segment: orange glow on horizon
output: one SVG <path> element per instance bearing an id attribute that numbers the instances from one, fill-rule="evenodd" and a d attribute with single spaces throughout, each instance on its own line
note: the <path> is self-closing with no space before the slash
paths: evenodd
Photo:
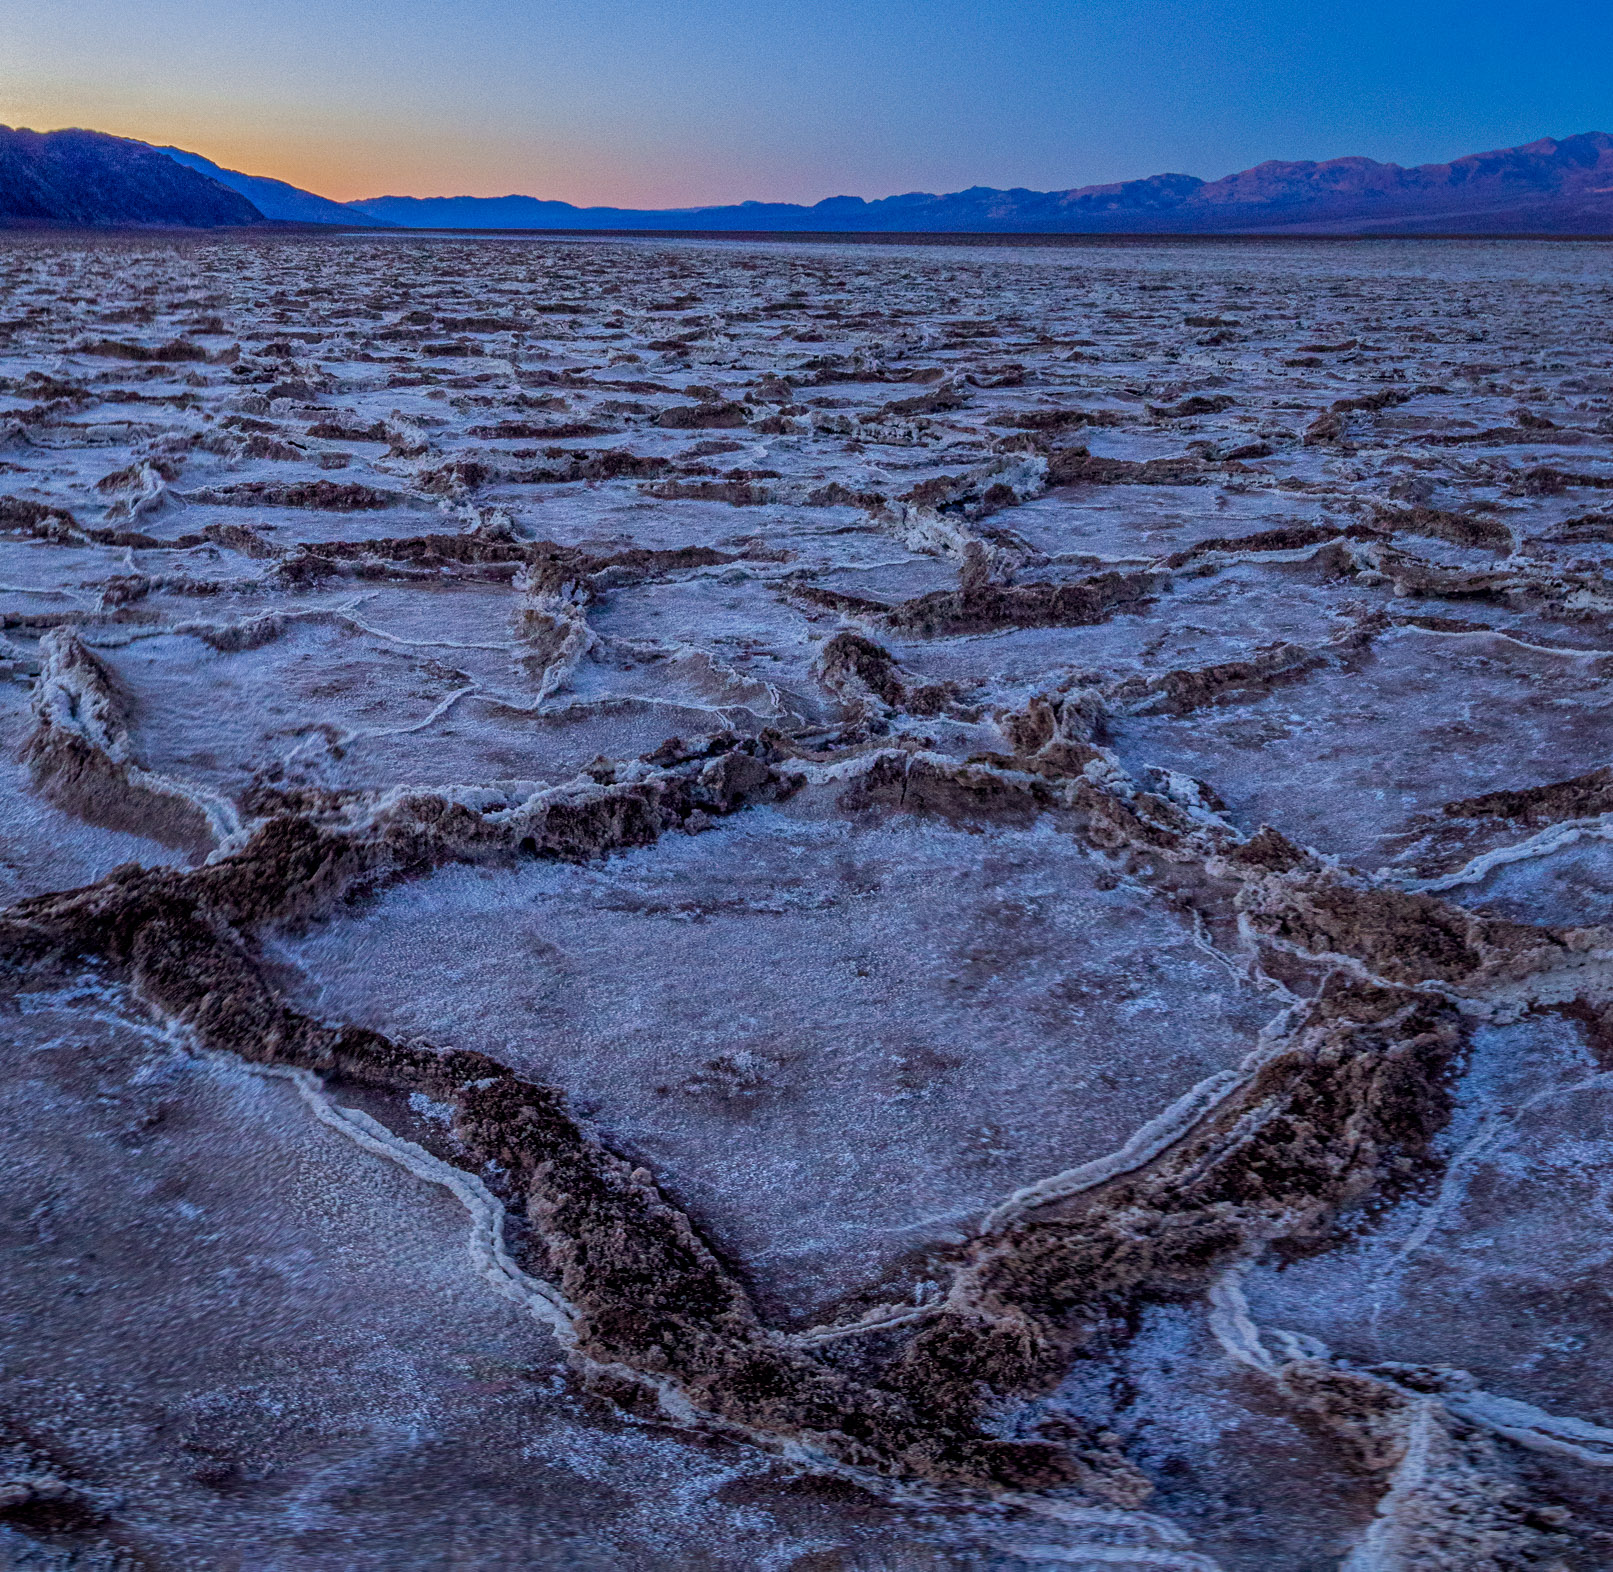
<path id="1" fill-rule="evenodd" d="M 390 195 L 499 197 L 517 194 L 587 206 L 670 208 L 735 202 L 758 197 L 742 173 L 713 168 L 657 170 L 634 165 L 599 148 L 541 149 L 489 144 L 469 135 L 412 125 L 384 126 L 369 119 L 330 135 L 292 127 L 244 126 L 226 112 L 198 112 L 194 105 L 167 111 L 132 105 L 121 114 L 110 104 L 88 105 L 63 94 L 63 101 L 48 105 L 34 101 L 31 112 L 0 97 L 0 123 L 41 131 L 82 127 L 196 153 L 231 171 L 273 178 L 339 202 Z M 817 197 L 762 194 L 761 199 L 811 202 Z"/>

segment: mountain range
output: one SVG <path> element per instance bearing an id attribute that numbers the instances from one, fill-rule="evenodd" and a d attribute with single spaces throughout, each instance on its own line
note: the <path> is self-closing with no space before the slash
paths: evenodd
<path id="1" fill-rule="evenodd" d="M 223 168 L 205 157 L 173 147 L 162 147 L 156 151 L 247 198 L 266 220 L 284 222 L 391 227 L 388 220 L 363 213 L 354 207 L 308 192 L 282 181 L 268 177 L 247 175 Z"/>
<path id="2" fill-rule="evenodd" d="M 1053 192 L 979 187 L 948 194 L 912 193 L 874 200 L 839 195 L 812 205 L 748 202 L 725 206 L 648 210 L 588 207 L 518 195 L 494 198 L 385 196 L 343 204 L 273 179 L 231 171 L 193 153 L 82 130 L 41 133 L 0 127 L 0 224 L 167 224 L 197 227 L 273 223 L 409 228 L 671 230 L 716 232 L 1213 234 L 1456 233 L 1613 234 L 1613 135 L 1593 131 L 1411 168 L 1352 156 L 1321 162 L 1270 161 L 1211 182 L 1179 173 Z"/>
<path id="3" fill-rule="evenodd" d="M 44 133 L 0 127 L 0 225 L 178 225 L 202 227 L 260 223 L 264 217 L 252 202 L 225 185 L 178 162 L 146 144 L 86 130 L 66 130 Z"/>

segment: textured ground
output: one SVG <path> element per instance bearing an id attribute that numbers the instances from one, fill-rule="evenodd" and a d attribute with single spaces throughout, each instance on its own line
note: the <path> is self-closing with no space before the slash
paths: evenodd
<path id="1" fill-rule="evenodd" d="M 394 237 L 89 243 L 31 236 L 0 247 L 0 1085 L 7 1271 L 0 1278 L 0 1563 L 49 1569 L 899 1568 L 1572 1569 L 1613 1566 L 1610 1221 L 1613 1217 L 1613 273 L 1600 246 L 1426 242 L 969 250 Z"/>

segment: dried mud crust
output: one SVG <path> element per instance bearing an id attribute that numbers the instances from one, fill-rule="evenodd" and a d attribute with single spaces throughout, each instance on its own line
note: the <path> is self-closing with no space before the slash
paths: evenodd
<path id="1" fill-rule="evenodd" d="M 1162 1444 L 1165 1372 L 1144 1329 L 1180 1315 L 1213 1332 L 1215 1368 L 1325 1457 L 1339 1516 L 1307 1566 L 1591 1569 L 1607 1559 L 1594 1475 L 1613 1458 L 1608 1393 L 1552 1414 L 1455 1370 L 1256 1325 L 1240 1284 L 1334 1255 L 1461 1168 L 1505 1109 L 1472 1092 L 1472 1033 L 1550 1015 L 1606 1043 L 1613 936 L 1587 913 L 1467 902 L 1490 874 L 1606 840 L 1607 525 L 1586 495 L 1611 485 L 1609 384 L 1574 257 L 1433 250 L 1425 278 L 1343 251 L 1111 254 L 1074 283 L 1065 259 L 660 245 L 382 241 L 90 245 L 29 238 L 0 256 L 0 674 L 32 708 L 15 763 L 34 793 L 19 834 L 69 815 L 86 841 L 58 865 L 98 872 L 131 846 L 143 860 L 0 911 L 0 949 L 16 1001 L 58 984 L 124 991 L 167 1041 L 286 1076 L 318 1120 L 466 1205 L 478 1271 L 551 1329 L 580 1381 L 635 1419 L 774 1453 L 789 1466 L 944 1514 L 927 1565 L 1066 1562 L 1202 1571 L 1271 1565 L 1272 1542 L 1213 1476 L 1202 1439 Z M 950 1241 L 923 1245 L 806 1328 L 765 1311 L 759 1273 L 629 1140 L 603 1140 L 585 1090 L 542 1084 L 504 1055 L 323 1018 L 285 975 L 285 937 L 328 917 L 374 923 L 381 893 L 457 864 L 488 876 L 530 858 L 588 868 L 627 851 L 652 862 L 720 822 L 930 824 L 1024 862 L 992 921 L 1029 931 L 1039 837 L 1077 842 L 1095 880 L 1166 919 L 1273 1016 L 1235 1068 L 1217 1068 L 1104 1154 L 1004 1193 Z M 18 1443 L 7 1519 L 40 1555 L 127 1556 L 115 1485 Z M 1119 1020 L 1182 1008 L 1164 987 L 1087 1010 L 1078 971 L 1051 988 L 1044 1013 L 1122 1076 L 1148 1033 Z M 1265 1460 L 1266 1516 L 1294 1526 L 1316 1484 Z M 716 1054 L 690 1094 L 744 1100 L 754 1053 Z M 737 904 L 750 924 L 809 898 L 787 880 Z M 1014 963 L 1008 943 L 970 954 L 958 998 Z M 892 1095 L 931 1096 L 915 1072 Z"/>

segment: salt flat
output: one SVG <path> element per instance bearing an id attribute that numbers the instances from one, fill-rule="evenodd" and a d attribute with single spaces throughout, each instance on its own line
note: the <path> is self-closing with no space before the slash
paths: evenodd
<path id="1" fill-rule="evenodd" d="M 1613 275 L 1598 244 L 1422 241 L 920 247 L 362 234 L 251 240 L 7 235 L 0 249 L 0 914 L 8 1151 L 0 1559 L 35 1567 L 706 1567 L 1596 1568 L 1613 1560 L 1604 1255 L 1613 958 L 1604 849 L 1612 834 Z"/>

